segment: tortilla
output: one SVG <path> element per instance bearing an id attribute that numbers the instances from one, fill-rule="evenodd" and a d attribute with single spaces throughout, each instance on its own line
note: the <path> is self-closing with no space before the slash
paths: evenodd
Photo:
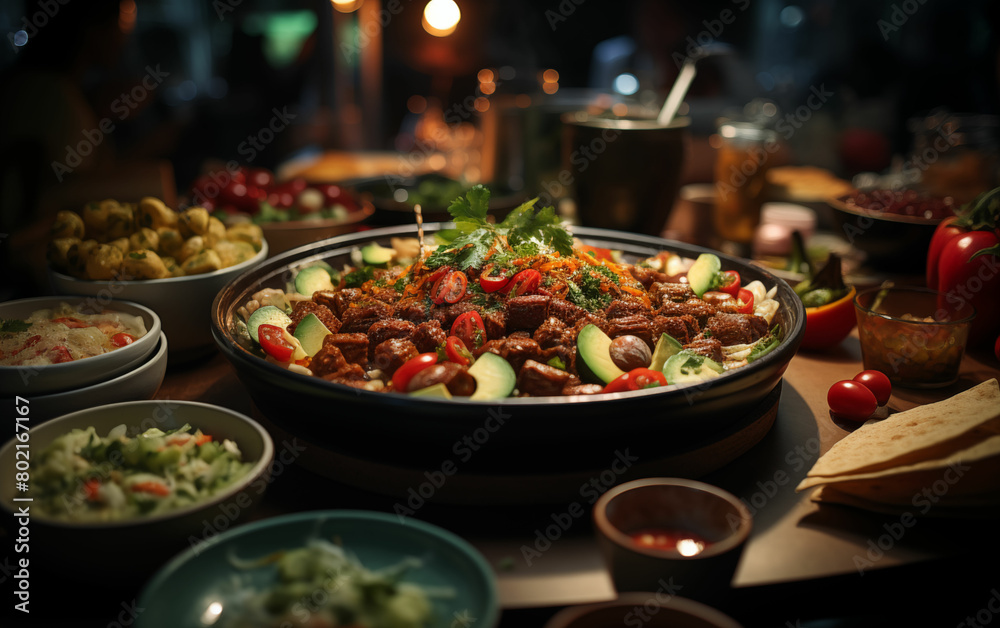
<path id="1" fill-rule="evenodd" d="M 974 501 L 960 498 L 949 499 L 945 497 L 933 504 L 888 504 L 875 501 L 837 490 L 834 485 L 825 485 L 811 494 L 812 502 L 838 504 L 889 515 L 903 515 L 908 513 L 915 516 L 926 517 L 972 519 L 989 519 L 1000 518 L 1000 495 L 991 495 Z"/>
<path id="2" fill-rule="evenodd" d="M 911 507 L 920 506 L 923 511 L 932 504 L 959 505 L 974 507 L 1000 507 L 1000 436 L 996 436 L 968 449 L 945 458 L 886 471 L 835 478 L 814 478 L 800 483 L 799 491 L 807 481 L 810 487 L 821 485 L 823 489 L 830 488 L 839 493 L 890 506 Z"/>
<path id="3" fill-rule="evenodd" d="M 990 436 L 1000 434 L 1000 386 L 995 378 L 942 401 L 917 407 L 892 415 L 881 421 L 866 424 L 836 443 L 829 451 L 817 460 L 807 477 L 833 477 L 864 474 L 916 464 L 922 461 L 940 459 L 973 446 Z"/>
<path id="4" fill-rule="evenodd" d="M 820 485 L 836 484 L 839 490 L 858 493 L 897 490 L 908 492 L 910 497 L 915 493 L 942 480 L 949 484 L 949 492 L 955 494 L 978 493 L 986 491 L 1000 490 L 1000 436 L 990 436 L 969 447 L 952 453 L 944 457 L 878 471 L 830 477 L 807 476 L 797 487 L 796 492 Z"/>

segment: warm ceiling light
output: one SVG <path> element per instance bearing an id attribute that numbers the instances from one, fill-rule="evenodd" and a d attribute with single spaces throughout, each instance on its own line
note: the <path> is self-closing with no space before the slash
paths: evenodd
<path id="1" fill-rule="evenodd" d="M 334 9 L 343 13 L 350 13 L 360 8 L 364 0 L 331 0 Z"/>
<path id="2" fill-rule="evenodd" d="M 543 72 L 543 82 L 551 83 L 554 82 L 558 82 L 559 78 L 559 72 L 553 69 L 548 69 Z"/>
<path id="3" fill-rule="evenodd" d="M 483 69 L 478 72 L 477 77 L 480 83 L 489 83 L 494 81 L 494 72 L 490 69 Z"/>
<path id="4" fill-rule="evenodd" d="M 432 35 L 439 37 L 445 37 L 454 32 L 461 17 L 460 9 L 454 0 L 431 0 L 425 7 L 422 18 L 422 24 L 425 31 Z"/>

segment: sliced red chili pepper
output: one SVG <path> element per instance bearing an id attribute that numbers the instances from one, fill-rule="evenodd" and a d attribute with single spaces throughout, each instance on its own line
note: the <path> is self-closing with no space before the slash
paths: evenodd
<path id="1" fill-rule="evenodd" d="M 738 300 L 740 301 L 740 305 L 738 312 L 742 314 L 753 314 L 755 307 L 753 293 L 745 289 L 740 289 L 738 293 Z"/>
<path id="2" fill-rule="evenodd" d="M 59 317 L 61 318 L 52 319 L 52 322 L 61 323 L 70 328 L 82 328 L 91 327 L 92 325 L 73 317 Z"/>
<path id="3" fill-rule="evenodd" d="M 170 491 L 169 487 L 162 483 L 154 481 L 148 481 L 144 482 L 139 482 L 131 485 L 130 490 L 133 492 L 138 492 L 147 493 L 159 496 L 166 496 L 170 495 Z"/>
<path id="4" fill-rule="evenodd" d="M 511 279 L 505 275 L 491 275 L 494 268 L 492 264 L 488 264 L 481 273 L 479 280 L 481 286 L 486 293 L 491 293 L 499 291 L 505 288 Z"/>
<path id="5" fill-rule="evenodd" d="M 506 289 L 506 293 L 510 296 L 520 296 L 533 293 L 537 290 L 541 282 L 541 274 L 536 269 L 525 269 L 514 275 L 510 281 Z"/>
<path id="6" fill-rule="evenodd" d="M 448 336 L 445 342 L 445 353 L 449 361 L 465 366 L 471 365 L 473 360 L 473 356 L 462 339 L 457 336 Z"/>
<path id="7" fill-rule="evenodd" d="M 123 347 L 130 344 L 134 342 L 135 338 L 130 334 L 123 332 L 115 334 L 111 337 L 111 343 L 117 347 Z"/>
<path id="8" fill-rule="evenodd" d="M 73 361 L 73 358 L 68 349 L 62 345 L 53 347 L 49 351 L 49 356 L 52 363 L 55 364 L 63 363 Z"/>
<path id="9" fill-rule="evenodd" d="M 294 347 L 284 339 L 284 330 L 278 326 L 266 324 L 261 324 L 258 329 L 258 337 L 261 348 L 272 357 L 281 362 L 289 362 L 294 352 Z"/>
<path id="10" fill-rule="evenodd" d="M 450 336 L 456 336 L 462 340 L 467 347 L 477 348 L 483 345 L 487 340 L 485 326 L 481 316 L 477 311 L 471 310 L 460 315 L 456 318 L 450 330 Z"/>
<path id="11" fill-rule="evenodd" d="M 604 393 L 623 392 L 668 385 L 665 375 L 661 372 L 642 367 L 631 370 L 618 377 L 607 384 L 602 391 Z"/>
<path id="12" fill-rule="evenodd" d="M 438 359 L 438 355 L 435 351 L 418 355 L 403 363 L 393 374 L 392 381 L 393 390 L 400 392 L 407 392 L 407 387 L 414 376 L 422 370 L 437 363 Z"/>
<path id="13" fill-rule="evenodd" d="M 741 278 L 738 272 L 734 270 L 730 270 L 720 272 L 719 277 L 719 281 L 716 290 L 726 293 L 734 298 L 738 298 L 738 295 L 741 288 Z"/>

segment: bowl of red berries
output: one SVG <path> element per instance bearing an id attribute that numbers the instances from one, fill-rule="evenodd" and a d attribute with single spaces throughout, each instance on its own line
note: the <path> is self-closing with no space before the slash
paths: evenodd
<path id="1" fill-rule="evenodd" d="M 932 236 L 939 222 L 955 213 L 957 206 L 952 197 L 933 196 L 914 188 L 880 189 L 857 189 L 829 200 L 840 236 L 866 255 L 866 264 L 874 269 L 896 272 L 922 274 L 926 264 L 926 255 Z"/>
<path id="2" fill-rule="evenodd" d="M 230 163 L 223 167 L 208 171 L 193 182 L 187 204 L 205 207 L 228 226 L 240 222 L 251 222 L 261 225 L 271 256 L 293 248 L 354 231 L 374 212 L 374 206 L 347 187 L 331 183 L 317 183 L 298 177 L 280 181 L 269 169 L 243 166 Z"/>

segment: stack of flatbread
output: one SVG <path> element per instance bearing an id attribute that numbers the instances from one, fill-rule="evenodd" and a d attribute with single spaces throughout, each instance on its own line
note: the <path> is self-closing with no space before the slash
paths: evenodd
<path id="1" fill-rule="evenodd" d="M 992 379 L 947 399 L 894 414 L 883 420 L 869 422 L 844 438 L 818 459 L 796 491 L 813 489 L 813 501 L 839 503 L 884 513 L 936 517 L 1000 517 L 1000 384 Z"/>

